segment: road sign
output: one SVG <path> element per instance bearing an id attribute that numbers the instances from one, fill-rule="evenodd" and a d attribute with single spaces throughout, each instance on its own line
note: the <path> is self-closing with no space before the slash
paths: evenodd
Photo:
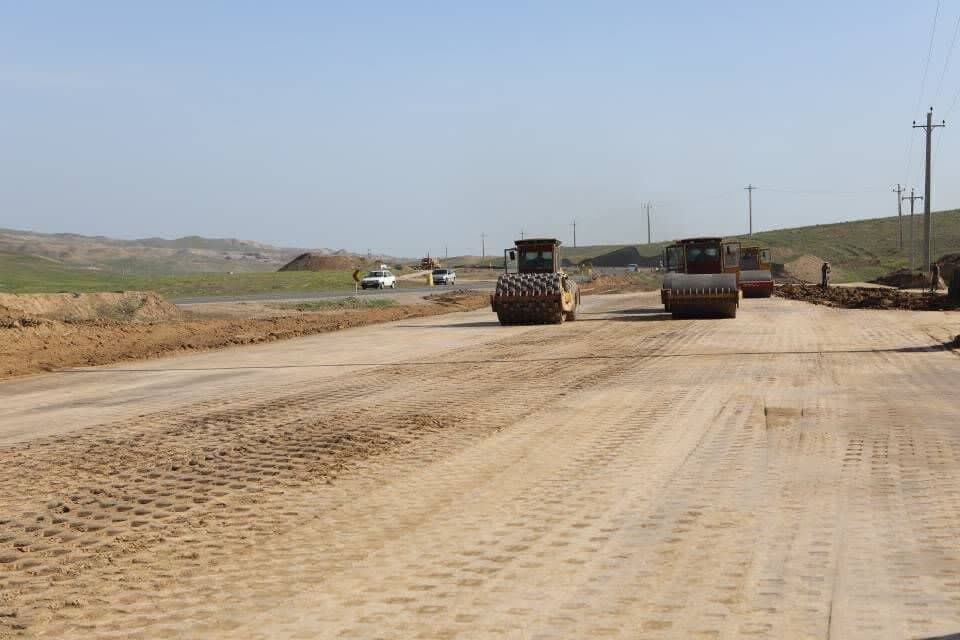
<path id="1" fill-rule="evenodd" d="M 360 274 L 361 273 L 359 269 L 355 269 L 353 272 L 352 276 L 354 281 L 358 283 L 361 281 Z"/>

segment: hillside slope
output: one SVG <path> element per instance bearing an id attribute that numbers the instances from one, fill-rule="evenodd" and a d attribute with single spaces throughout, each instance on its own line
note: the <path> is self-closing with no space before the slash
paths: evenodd
<path id="1" fill-rule="evenodd" d="M 0 253 L 13 257 L 50 259 L 66 269 L 88 269 L 124 275 L 142 275 L 208 272 L 227 272 L 274 271 L 302 251 L 301 249 L 274 247 L 269 245 L 241 240 L 192 236 L 170 240 L 151 238 L 136 240 L 126 240 L 66 233 L 48 234 L 0 228 Z"/>
<path id="2" fill-rule="evenodd" d="M 752 237 L 736 236 L 744 242 L 769 246 L 773 251 L 773 261 L 794 266 L 805 273 L 813 264 L 815 272 L 822 260 L 830 261 L 833 266 L 834 279 L 840 281 L 859 281 L 868 280 L 896 269 L 909 266 L 909 215 L 903 217 L 904 249 L 897 249 L 898 221 L 896 216 L 793 228 L 755 233 Z M 933 221 L 935 245 L 933 255 L 938 258 L 946 253 L 960 252 L 960 209 L 933 213 Z M 596 259 L 627 247 L 635 247 L 638 256 L 658 256 L 667 243 L 628 245 L 599 245 L 563 248 L 563 258 L 573 263 Z M 914 216 L 917 266 L 921 262 L 922 214 Z"/>

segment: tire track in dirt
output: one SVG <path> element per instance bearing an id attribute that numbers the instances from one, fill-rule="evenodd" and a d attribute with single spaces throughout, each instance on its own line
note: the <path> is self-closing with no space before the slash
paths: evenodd
<path id="1" fill-rule="evenodd" d="M 193 540 L 217 530 L 218 543 L 241 543 L 262 531 L 281 531 L 300 518 L 296 512 L 264 514 L 264 502 L 335 479 L 367 459 L 411 446 L 419 440 L 454 430 L 462 437 L 481 437 L 509 425 L 511 421 L 567 393 L 562 383 L 579 389 L 602 383 L 605 373 L 617 365 L 602 361 L 572 368 L 565 362 L 537 363 L 537 378 L 521 389 L 503 386 L 503 376 L 512 377 L 526 365 L 470 368 L 438 366 L 425 377 L 414 380 L 400 367 L 380 367 L 358 380 L 334 379 L 274 398 L 275 389 L 241 401 L 211 401 L 179 410 L 144 416 L 135 424 L 117 423 L 4 449 L 7 470 L 0 478 L 3 513 L 18 513 L 3 518 L 2 606 L 15 607 L 17 627 L 28 625 L 31 619 L 51 620 L 81 609 L 94 585 L 82 576 L 97 575 L 97 581 L 121 579 L 125 570 L 116 568 L 138 554 L 160 554 L 166 541 L 176 540 L 175 557 L 193 560 L 204 552 L 190 549 Z M 481 358 L 500 359 L 540 353 L 546 340 L 523 334 L 517 338 L 493 343 L 479 353 Z M 597 325 L 580 330 L 594 338 L 559 346 L 558 353 L 573 358 L 602 344 L 610 330 Z M 387 409 L 369 407 L 369 388 L 388 388 Z M 445 399 L 467 387 L 482 401 L 452 406 Z M 319 419 L 310 419 L 320 406 L 338 407 Z M 48 589 L 51 581 L 77 586 L 55 590 Z M 422 384 L 427 383 L 435 398 L 425 397 Z M 108 569 L 112 578 L 96 572 Z"/>
<path id="2" fill-rule="evenodd" d="M 924 352 L 930 341 L 895 314 L 868 316 L 774 301 L 752 305 L 736 322 L 586 322 L 565 326 L 561 339 L 553 328 L 538 328 L 495 340 L 471 353 L 449 352 L 428 368 L 375 367 L 360 380 L 347 376 L 263 389 L 249 398 L 225 398 L 0 450 L 14 465 L 0 474 L 0 512 L 17 514 L 0 524 L 0 554 L 18 554 L 0 570 L 0 612 L 16 610 L 17 618 L 0 617 L 0 632 L 49 637 L 475 637 L 524 633 L 526 637 L 905 637 L 938 635 L 960 629 L 960 555 L 954 543 L 960 527 L 960 436 L 949 394 L 958 363 L 951 352 Z M 103 532 L 81 529 L 98 518 L 78 513 L 102 508 L 80 503 L 106 487 L 109 499 L 145 511 L 107 549 Z M 178 514 L 157 518 L 177 496 L 209 498 Z M 366 380 L 388 390 L 375 406 L 364 392 Z M 50 518 L 54 535 L 28 529 L 37 515 Z M 49 547 L 19 551 L 22 541 Z M 23 569 L 26 556 L 42 563 Z"/>

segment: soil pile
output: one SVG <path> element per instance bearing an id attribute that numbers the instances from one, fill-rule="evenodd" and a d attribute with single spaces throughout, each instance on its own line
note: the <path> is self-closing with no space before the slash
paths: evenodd
<path id="1" fill-rule="evenodd" d="M 774 294 L 780 297 L 840 308 L 927 310 L 935 311 L 960 309 L 960 301 L 952 300 L 943 295 L 934 293 L 915 293 L 895 289 L 855 287 L 831 287 L 824 289 L 816 285 L 800 284 L 786 284 L 776 288 Z"/>
<path id="2" fill-rule="evenodd" d="M 630 264 L 635 264 L 642 267 L 656 267 L 660 261 L 660 256 L 642 256 L 635 246 L 627 246 L 605 254 L 600 255 L 590 260 L 584 261 L 589 263 L 596 267 L 625 267 Z"/>
<path id="3" fill-rule="evenodd" d="M 801 281 L 819 283 L 821 278 L 821 268 L 824 261 L 820 258 L 814 255 L 807 254 L 798 257 L 786 262 L 783 266 L 783 271 L 784 275 Z M 841 270 L 832 265 L 831 279 L 839 279 L 841 276 Z"/>
<path id="4" fill-rule="evenodd" d="M 279 269 L 279 271 L 313 271 L 336 270 L 347 270 L 364 267 L 365 262 L 357 258 L 353 257 L 338 255 L 324 255 L 312 253 L 303 253 Z"/>
<path id="5" fill-rule="evenodd" d="M 44 319 L 23 320 L 12 323 L 0 323 L 0 378 L 78 366 L 97 365 L 156 357 L 175 353 L 216 349 L 238 345 L 261 343 L 373 324 L 483 308 L 490 304 L 488 296 L 474 292 L 452 291 L 431 297 L 431 304 L 414 304 L 352 310 L 279 313 L 271 317 L 196 319 L 184 314 L 184 319 L 156 322 L 151 324 L 106 319 L 82 320 L 68 322 Z"/>
<path id="6" fill-rule="evenodd" d="M 95 320 L 108 320 L 144 323 L 158 322 L 181 319 L 181 311 L 176 307 L 153 292 L 119 292 L 115 293 L 13 294 L 0 294 L 0 317 L 6 321 L 28 323 L 38 320 L 52 320 L 64 322 L 77 322 Z"/>
<path id="7" fill-rule="evenodd" d="M 872 283 L 885 285 L 895 287 L 899 289 L 914 289 L 918 288 L 922 289 L 929 286 L 929 279 L 921 272 L 904 268 L 899 269 L 877 278 L 871 281 Z"/>

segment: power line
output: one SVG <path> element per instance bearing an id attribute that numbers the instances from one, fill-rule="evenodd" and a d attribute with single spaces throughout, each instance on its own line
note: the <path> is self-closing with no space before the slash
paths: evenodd
<path id="1" fill-rule="evenodd" d="M 771 187 L 754 187 L 754 189 L 768 192 L 807 196 L 856 196 L 867 195 L 885 192 L 885 189 L 873 189 L 858 191 L 847 191 L 819 189 L 799 189 Z"/>
<path id="2" fill-rule="evenodd" d="M 916 113 L 919 109 L 922 103 L 925 86 L 934 45 L 936 29 L 941 4 L 940 0 L 937 0 L 936 8 L 931 27 L 930 37 L 928 47 L 928 53 L 924 67 L 919 90 L 917 94 L 917 101 L 913 112 Z M 909 146 L 906 159 L 905 180 L 909 181 L 912 164 L 912 154 L 915 140 L 915 136 L 911 135 L 909 139 Z"/>
<path id="3" fill-rule="evenodd" d="M 935 105 L 939 99 L 943 83 L 949 67 L 951 59 L 958 37 L 960 34 L 960 15 L 958 15 L 950 44 L 940 76 L 934 96 L 935 96 L 933 102 Z"/>
<path id="4" fill-rule="evenodd" d="M 914 111 L 918 111 L 923 98 L 925 86 L 931 61 L 938 18 L 941 6 L 940 0 L 937 0 L 935 13 L 932 24 L 928 48 L 928 52 L 921 80 L 920 89 L 918 93 L 918 100 L 917 105 Z"/>

